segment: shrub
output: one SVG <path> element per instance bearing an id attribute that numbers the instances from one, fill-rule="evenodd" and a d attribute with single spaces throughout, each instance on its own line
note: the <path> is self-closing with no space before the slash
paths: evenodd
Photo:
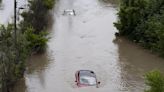
<path id="1" fill-rule="evenodd" d="M 33 52 L 40 52 L 45 50 L 47 41 L 48 41 L 46 29 L 47 28 L 48 20 L 47 16 L 49 12 L 50 9 L 52 9 L 55 2 L 55 0 L 31 0 L 33 1 L 29 1 L 30 8 L 28 12 L 24 12 L 22 15 L 24 19 L 19 25 L 17 32 L 17 39 L 14 38 L 13 25 L 10 25 L 10 23 L 7 27 L 3 26 L 0 26 L 0 92 L 8 92 L 10 87 L 11 86 L 20 78 L 22 77 L 25 70 L 26 64 L 25 59 L 26 61 L 27 56 L 31 54 Z"/>
<path id="2" fill-rule="evenodd" d="M 22 13 L 22 15 L 24 19 L 24 21 L 22 21 L 20 25 L 21 29 L 21 31 L 22 29 L 24 33 L 25 32 L 27 40 L 30 42 L 29 48 L 30 46 L 31 50 L 32 51 L 37 52 L 41 52 L 45 50 L 46 44 L 48 40 L 46 37 L 47 33 L 45 30 L 47 29 L 49 18 L 47 17 L 49 17 L 48 13 L 49 15 L 49 10 L 53 8 L 55 1 L 56 0 L 32 0 L 34 1 L 29 1 L 30 5 L 30 10 L 27 12 Z"/>
<path id="3" fill-rule="evenodd" d="M 121 0 L 121 4 L 120 9 L 118 15 L 119 19 L 117 23 L 114 23 L 115 27 L 119 30 L 120 35 L 126 36 L 131 40 L 135 40 L 135 42 L 139 43 L 144 47 L 151 50 L 151 51 L 161 53 L 159 54 L 164 56 L 164 18 L 164 0 Z"/>
<path id="4" fill-rule="evenodd" d="M 145 92 L 164 92 L 164 75 L 162 74 L 158 71 L 152 71 L 146 74 L 146 84 L 150 87 L 147 91 L 146 89 Z"/>
<path id="5" fill-rule="evenodd" d="M 55 3 L 55 0 L 43 0 L 44 4 L 47 9 L 52 9 Z"/>
<path id="6" fill-rule="evenodd" d="M 15 41 L 13 30 L 13 25 L 8 25 L 8 27 L 7 28 L 3 26 L 0 27 L 0 58 L 0 81 L 0 90 L 1 88 L 2 92 L 6 92 L 11 85 L 17 80 L 22 77 L 25 69 L 25 60 L 27 56 L 27 52 L 26 45 L 27 47 L 27 42 L 24 35 L 22 34 L 17 35 L 18 39 L 16 44 L 14 43 Z"/>
<path id="7" fill-rule="evenodd" d="M 34 29 L 32 28 L 27 28 L 26 33 L 25 31 L 27 42 L 28 40 L 29 44 L 28 46 L 32 53 L 33 52 L 41 52 L 45 50 L 47 41 L 48 41 L 48 38 L 46 38 L 47 34 L 46 32 L 41 32 L 38 34 L 34 34 Z"/>

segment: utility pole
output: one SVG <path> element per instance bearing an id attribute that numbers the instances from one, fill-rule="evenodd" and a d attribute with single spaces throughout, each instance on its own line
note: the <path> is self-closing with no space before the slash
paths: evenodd
<path id="1" fill-rule="evenodd" d="M 15 62 L 17 65 L 18 61 L 18 54 L 17 41 L 17 2 L 18 1 L 14 0 L 14 37 L 15 43 L 14 41 L 15 45 L 15 55 L 16 53 L 15 58 Z"/>
<path id="2" fill-rule="evenodd" d="M 16 23 L 17 15 L 16 13 L 17 9 L 17 4 L 16 0 L 14 0 L 14 34 L 15 44 L 15 48 L 17 44 L 17 21 Z"/>

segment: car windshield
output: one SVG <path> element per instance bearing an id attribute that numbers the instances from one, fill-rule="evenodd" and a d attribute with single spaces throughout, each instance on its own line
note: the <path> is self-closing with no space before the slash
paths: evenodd
<path id="1" fill-rule="evenodd" d="M 96 85 L 96 78 L 95 77 L 87 76 L 80 76 L 80 83 L 86 85 L 90 85 L 91 86 Z"/>
<path id="2" fill-rule="evenodd" d="M 75 15 L 75 11 L 73 10 L 64 10 L 64 13 L 62 14 L 67 15 Z"/>

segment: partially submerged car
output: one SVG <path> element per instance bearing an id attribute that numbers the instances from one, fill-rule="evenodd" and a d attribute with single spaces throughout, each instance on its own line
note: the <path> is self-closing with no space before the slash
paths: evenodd
<path id="1" fill-rule="evenodd" d="M 65 11 L 64 9 L 63 15 L 71 15 L 75 16 L 76 14 L 74 9 L 66 9 Z"/>
<path id="2" fill-rule="evenodd" d="M 80 70 L 76 72 L 75 75 L 76 81 L 75 81 L 78 87 L 82 87 L 91 86 L 96 86 L 98 89 L 100 82 L 97 81 L 97 79 L 96 75 L 93 71 L 89 70 Z"/>

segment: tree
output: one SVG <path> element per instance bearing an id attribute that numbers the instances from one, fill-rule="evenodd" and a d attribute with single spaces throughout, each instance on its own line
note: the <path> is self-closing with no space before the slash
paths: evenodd
<path id="1" fill-rule="evenodd" d="M 27 52 L 26 45 L 27 47 L 27 42 L 24 35 L 23 34 L 19 34 L 18 37 L 20 39 L 17 39 L 17 48 L 15 47 L 15 43 L 13 43 L 15 39 L 14 40 L 14 35 L 12 31 L 13 31 L 13 25 L 10 25 L 10 23 L 7 27 L 1 26 L 0 29 L 0 72 L 1 70 L 0 79 L 1 79 L 0 84 L 1 85 L 0 88 L 2 91 L 2 92 L 6 92 L 11 85 L 18 79 L 22 77 L 25 69 L 25 60 L 27 56 Z"/>
<path id="2" fill-rule="evenodd" d="M 118 15 L 119 19 L 117 23 L 114 23 L 115 27 L 119 30 L 120 35 L 125 36 L 146 48 L 151 50 L 151 51 L 160 53 L 161 56 L 164 56 L 164 17 L 164 0 L 121 0 L 120 9 Z"/>

